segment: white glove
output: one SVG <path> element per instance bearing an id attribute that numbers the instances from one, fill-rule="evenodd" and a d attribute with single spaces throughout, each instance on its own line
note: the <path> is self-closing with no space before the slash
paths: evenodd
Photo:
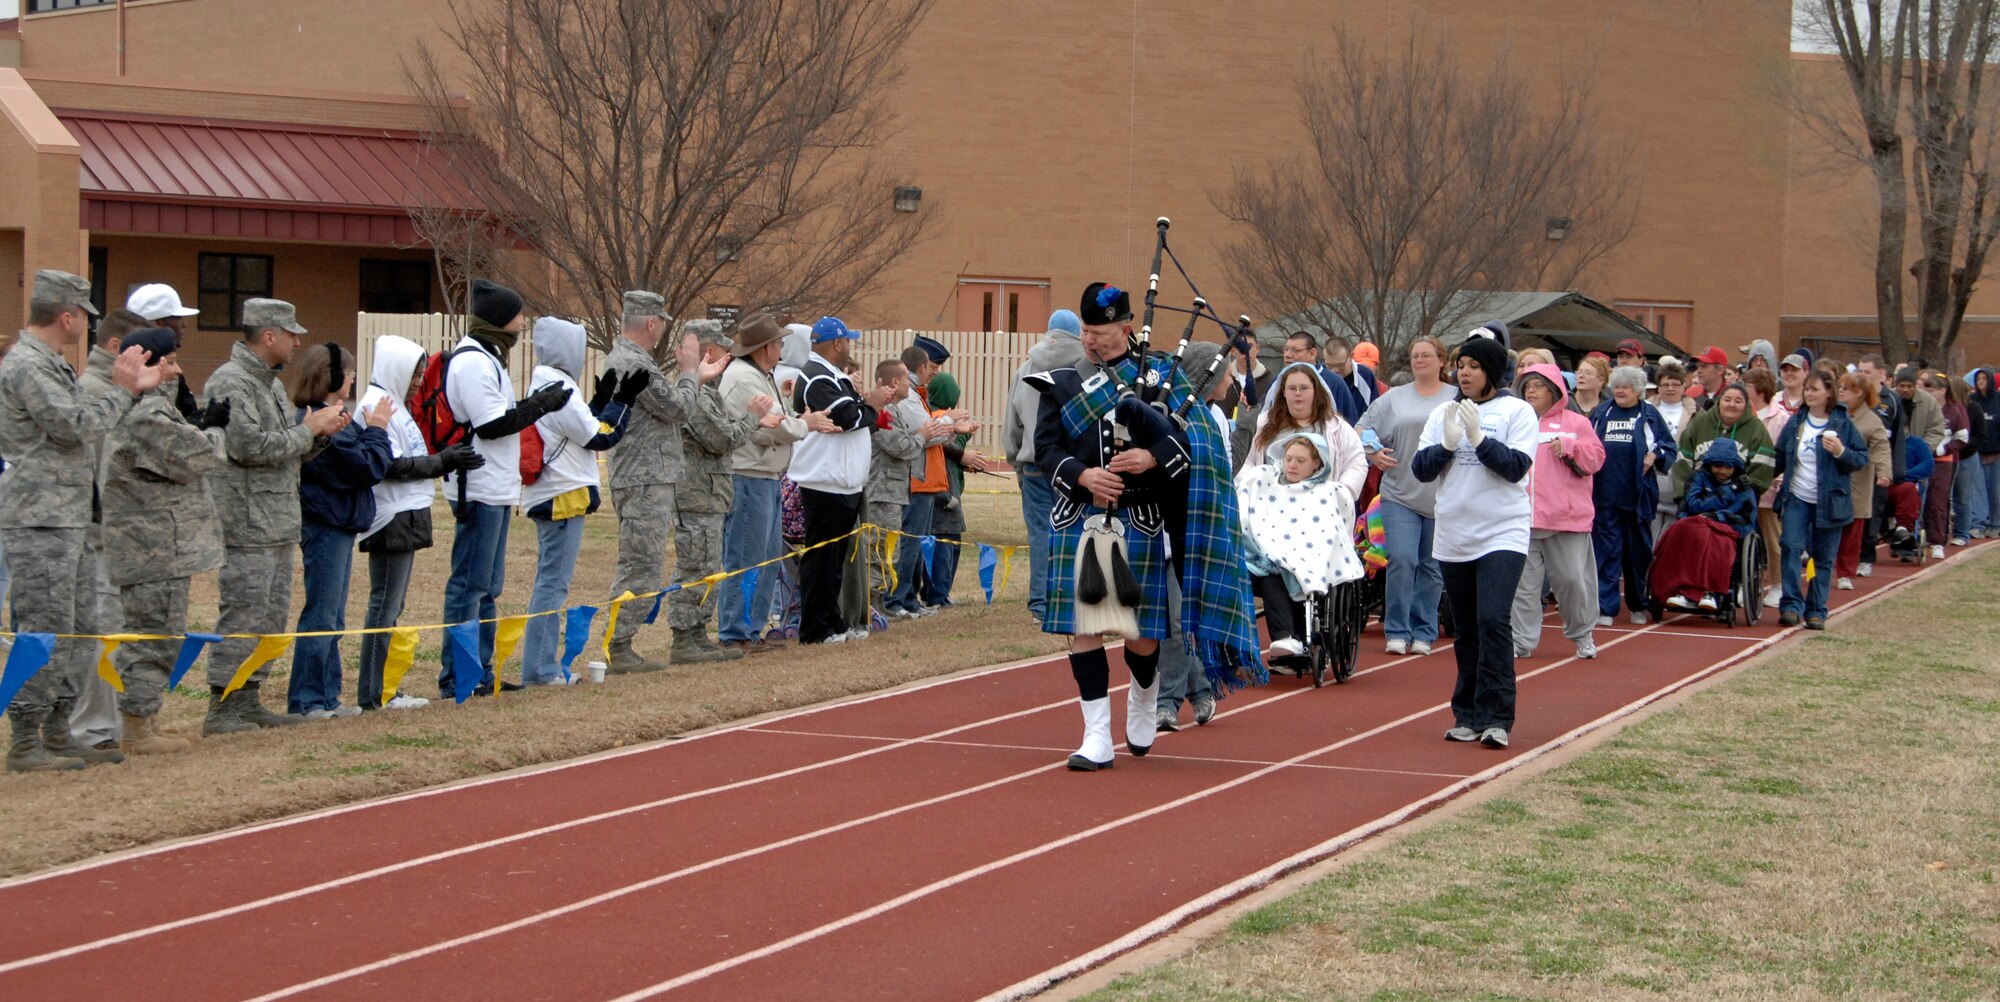
<path id="1" fill-rule="evenodd" d="M 1940 457 L 1944 456 L 1946 452 L 1946 442 L 1941 442 L 1935 447 L 1934 454 L 1935 456 Z"/>
<path id="2" fill-rule="evenodd" d="M 1480 413 L 1478 405 L 1469 400 L 1460 400 L 1459 405 L 1459 416 L 1466 438 L 1475 449 L 1483 442 L 1484 435 L 1480 423 Z"/>
<path id="3" fill-rule="evenodd" d="M 1961 429 L 1952 434 L 1952 438 L 1962 443 L 1969 443 L 1969 429 Z"/>
<path id="4" fill-rule="evenodd" d="M 1447 450 L 1456 452 L 1463 435 L 1462 421 L 1455 405 L 1445 403 L 1442 407 L 1450 409 L 1442 417 L 1440 424 L 1442 443 Z"/>

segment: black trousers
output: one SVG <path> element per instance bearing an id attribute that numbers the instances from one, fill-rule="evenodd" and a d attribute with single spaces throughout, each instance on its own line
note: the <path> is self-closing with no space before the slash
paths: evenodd
<path id="1" fill-rule="evenodd" d="M 1304 643 L 1308 638 L 1301 635 L 1301 626 L 1304 616 L 1303 604 L 1291 598 L 1283 574 L 1253 576 L 1253 583 L 1257 596 L 1263 599 L 1268 633 L 1273 641 L 1286 638 L 1296 639 Z"/>
<path id="2" fill-rule="evenodd" d="M 799 642 L 809 644 L 822 642 L 830 637 L 847 632 L 849 627 L 840 609 L 840 595 L 843 570 L 855 541 L 850 537 L 835 544 L 807 550 L 799 559 L 801 618 Z M 835 494 L 801 487 L 801 502 L 804 519 L 804 543 L 806 547 L 851 534 L 856 527 L 863 494 Z"/>
<path id="3" fill-rule="evenodd" d="M 1480 732 L 1492 726 L 1512 730 L 1515 718 L 1516 682 L 1512 641 L 1511 606 L 1526 560 L 1526 553 L 1499 551 L 1465 562 L 1439 561 L 1445 592 L 1457 630 L 1454 648 L 1458 672 L 1451 703 L 1456 724 Z"/>

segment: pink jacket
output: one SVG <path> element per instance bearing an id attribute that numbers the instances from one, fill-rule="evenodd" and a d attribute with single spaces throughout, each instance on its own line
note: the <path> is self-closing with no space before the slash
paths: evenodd
<path id="1" fill-rule="evenodd" d="M 1533 508 L 1532 527 L 1537 530 L 1592 532 L 1594 519 L 1593 476 L 1604 464 L 1604 449 L 1588 418 L 1567 408 L 1568 395 L 1561 372 L 1554 365 L 1538 364 L 1527 367 L 1516 381 L 1517 388 L 1525 378 L 1539 377 L 1551 383 L 1557 396 L 1556 404 L 1538 421 L 1538 447 L 1529 477 Z M 1551 444 L 1561 440 L 1565 454 L 1557 456 Z"/>

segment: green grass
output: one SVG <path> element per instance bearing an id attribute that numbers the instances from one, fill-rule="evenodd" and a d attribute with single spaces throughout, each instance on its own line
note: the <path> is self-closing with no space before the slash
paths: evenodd
<path id="1" fill-rule="evenodd" d="M 1117 981 L 1091 998 L 1106 1000 L 1251 999 L 1993 999 L 2000 996 L 2000 813 L 2000 675 L 2000 624 L 1991 596 L 2000 593 L 2000 561 L 1987 556 L 1861 613 L 1616 736 L 1572 761 L 1259 908 L 1187 955 Z"/>

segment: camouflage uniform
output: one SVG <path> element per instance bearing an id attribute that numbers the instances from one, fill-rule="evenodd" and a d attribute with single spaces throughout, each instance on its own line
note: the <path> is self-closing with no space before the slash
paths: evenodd
<path id="1" fill-rule="evenodd" d="M 642 594 L 659 590 L 664 583 L 665 554 L 674 520 L 675 485 L 682 477 L 681 427 L 694 407 L 699 387 L 696 373 L 679 373 L 670 381 L 647 351 L 621 335 L 605 358 L 604 371 L 617 374 L 621 380 L 634 371 L 648 371 L 652 380 L 631 407 L 625 436 L 610 454 L 610 482 L 614 507 L 619 521 L 619 555 L 610 593 L 613 598 L 626 591 Z M 614 659 L 629 648 L 645 617 L 621 614 L 611 645 Z M 653 293 L 627 293 L 625 316 L 664 315 L 664 301 Z"/>
<path id="2" fill-rule="evenodd" d="M 867 550 L 871 596 L 885 594 L 890 588 L 891 568 L 880 558 L 887 531 L 898 531 L 903 523 L 904 510 L 910 501 L 910 463 L 924 455 L 923 425 L 929 420 L 920 403 L 913 408 L 904 405 L 916 402 L 912 395 L 883 409 L 890 417 L 890 426 L 873 431 L 871 467 L 864 489 L 864 521 L 879 528 L 869 532 Z M 910 544 L 911 540 L 898 540 L 898 546 Z"/>
<path id="3" fill-rule="evenodd" d="M 120 739 L 118 694 L 96 671 L 89 671 L 79 681 L 79 691 L 74 705 L 69 712 L 69 723 L 74 740 L 86 746 Z M 93 524 L 86 540 L 90 560 L 96 569 L 95 585 L 97 596 L 92 632 L 103 634 L 123 632 L 120 590 L 109 583 L 103 550 L 101 524 Z M 115 356 L 102 346 L 92 346 L 78 384 L 86 398 L 93 400 L 112 393 L 125 393 L 113 382 L 112 373 Z M 105 465 L 103 452 L 93 441 L 93 451 L 98 453 L 96 464 L 100 485 L 104 481 Z"/>
<path id="4" fill-rule="evenodd" d="M 230 358 L 212 374 L 204 388 L 204 404 L 226 399 L 231 401 L 231 417 L 222 437 L 228 462 L 206 476 L 220 520 L 225 553 L 218 581 L 219 601 L 216 633 L 271 634 L 287 632 L 295 553 L 301 534 L 299 473 L 302 462 L 324 445 L 299 420 L 276 370 L 264 362 L 245 341 L 235 343 Z M 230 638 L 212 646 L 206 671 L 210 687 L 218 696 L 259 642 L 253 638 Z M 251 700 L 269 672 L 269 665 L 258 668 L 246 685 Z M 252 305 L 278 302 L 273 300 L 247 300 L 245 322 L 251 323 Z M 282 317 L 297 326 L 289 304 L 283 304 Z M 284 327 L 288 324 L 271 322 L 256 326 Z M 258 317 L 275 308 L 259 306 Z"/>
<path id="5" fill-rule="evenodd" d="M 112 431 L 105 446 L 103 498 L 103 547 L 112 583 L 118 586 L 126 629 L 132 633 L 181 634 L 186 630 L 187 598 L 190 577 L 222 566 L 224 553 L 216 509 L 203 474 L 223 466 L 222 429 L 204 432 L 187 423 L 166 392 L 154 391 L 141 400 Z M 118 709 L 129 717 L 155 716 L 180 645 L 179 640 L 129 641 L 113 654 L 125 688 Z"/>
<path id="6" fill-rule="evenodd" d="M 757 430 L 760 422 L 746 412 L 729 413 L 715 386 L 701 386 L 681 432 L 685 470 L 679 482 L 675 520 L 676 581 L 690 583 L 717 572 L 721 566 L 723 523 L 733 500 L 734 490 L 730 454 Z M 698 631 L 697 647 L 706 650 L 714 647 L 707 642 L 706 627 L 715 607 L 714 589 L 685 588 L 670 597 L 669 622 L 679 644 L 683 631 Z M 700 335 L 704 345 L 717 344 L 726 348 L 730 343 L 718 321 L 695 321 L 686 326 Z M 718 587 L 739 586 L 734 578 Z"/>
<path id="7" fill-rule="evenodd" d="M 0 364 L 0 454 L 9 457 L 10 471 L 0 482 L 0 548 L 6 551 L 12 572 L 11 609 L 20 632 L 71 634 L 91 631 L 96 598 L 86 539 L 96 506 L 93 443 L 131 407 L 134 398 L 126 392 L 90 400 L 83 395 L 68 361 L 41 339 L 25 331 Z M 39 732 L 58 703 L 69 703 L 97 654 L 94 640 L 63 640 L 48 666 L 30 677 L 9 706 L 18 750 L 26 736 L 34 757 L 41 756 Z M 88 307 L 89 284 L 76 276 L 44 271 L 35 276 L 33 300 Z"/>

